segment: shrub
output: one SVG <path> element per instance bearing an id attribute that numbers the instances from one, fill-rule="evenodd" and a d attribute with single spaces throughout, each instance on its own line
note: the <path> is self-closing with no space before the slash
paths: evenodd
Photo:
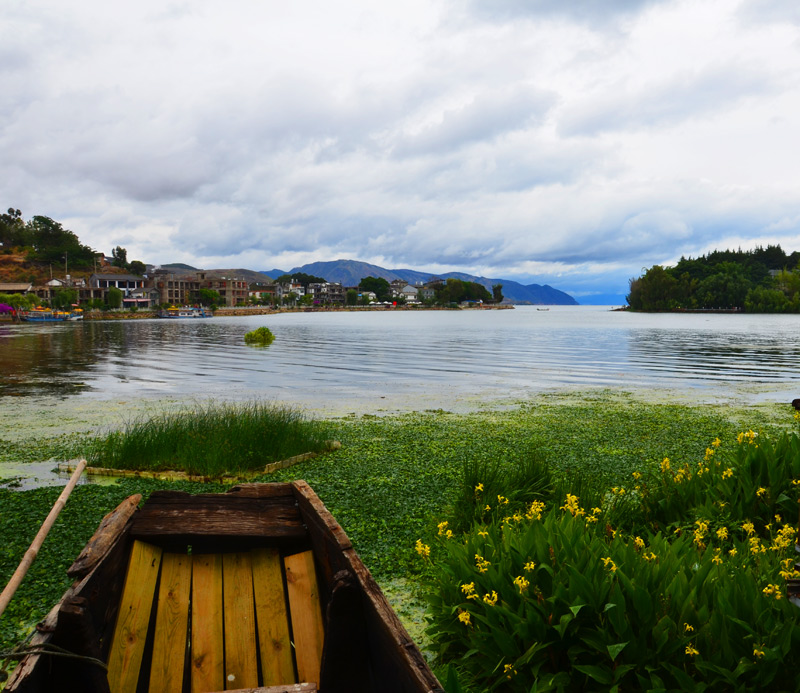
<path id="1" fill-rule="evenodd" d="M 249 344 L 264 345 L 269 345 L 274 341 L 275 337 L 271 330 L 265 326 L 263 326 L 245 334 L 245 342 Z"/>
<path id="2" fill-rule="evenodd" d="M 499 503 L 509 510 L 480 517 L 463 535 L 452 530 L 449 521 L 440 522 L 432 548 L 419 540 L 416 551 L 428 561 L 430 634 L 440 659 L 455 665 L 482 690 L 526 691 L 571 690 L 793 690 L 800 658 L 800 612 L 787 598 L 786 581 L 800 577 L 794 566 L 797 529 L 783 520 L 796 517 L 800 476 L 800 439 L 786 432 L 773 441 L 748 430 L 727 452 L 716 439 L 696 467 L 673 469 L 667 459 L 649 479 L 636 471 L 632 489 L 616 487 L 598 495 L 591 482 L 582 484 L 587 498 L 566 491 L 558 502 L 535 500 L 522 509 Z M 494 493 L 500 474 L 486 466 Z M 557 494 L 575 477 L 555 481 Z"/>

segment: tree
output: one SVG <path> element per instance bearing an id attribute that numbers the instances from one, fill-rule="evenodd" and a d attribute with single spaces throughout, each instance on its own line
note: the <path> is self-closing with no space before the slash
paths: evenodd
<path id="1" fill-rule="evenodd" d="M 294 274 L 286 274 L 282 275 L 275 280 L 275 282 L 280 284 L 299 283 L 307 290 L 309 285 L 313 283 L 326 283 L 327 279 L 304 273 L 296 273 Z"/>
<path id="2" fill-rule="evenodd" d="M 30 258 L 36 261 L 51 263 L 66 263 L 68 258 L 69 265 L 76 267 L 91 267 L 96 253 L 89 247 L 81 244 L 77 236 L 72 232 L 63 228 L 61 224 L 48 217 L 35 215 L 27 225 L 29 230 L 32 250 Z"/>
<path id="3" fill-rule="evenodd" d="M 125 248 L 118 246 L 112 250 L 112 265 L 120 268 L 127 269 L 128 267 L 127 256 L 127 252 Z"/>
<path id="4" fill-rule="evenodd" d="M 144 275 L 146 271 L 146 265 L 142 262 L 138 260 L 134 260 L 129 263 L 128 268 L 131 273 L 135 275 L 140 276 Z"/>
<path id="5" fill-rule="evenodd" d="M 501 303 L 503 299 L 502 289 L 503 285 L 501 284 L 492 284 L 492 291 L 493 301 L 497 304 Z"/>
<path id="6" fill-rule="evenodd" d="M 358 292 L 354 289 L 349 289 L 346 293 L 345 302 L 347 306 L 353 306 L 357 305 L 358 299 Z"/>
<path id="7" fill-rule="evenodd" d="M 218 291 L 206 288 L 201 288 L 198 292 L 198 299 L 201 305 L 206 306 L 214 306 L 222 303 L 222 298 Z"/>
<path id="8" fill-rule="evenodd" d="M 118 309 L 122 306 L 123 292 L 119 288 L 111 286 L 113 287 L 109 287 L 107 294 L 107 302 L 109 307 L 113 309 Z"/>
<path id="9" fill-rule="evenodd" d="M 6 247 L 21 246 L 29 245 L 26 238 L 26 226 L 22 218 L 22 214 L 19 209 L 9 208 L 7 213 L 0 215 L 0 246 Z"/>
<path id="10" fill-rule="evenodd" d="M 71 307 L 78 302 L 78 293 L 77 289 L 71 288 L 64 289 L 57 289 L 51 302 L 53 307 L 56 308 L 66 309 Z"/>
<path id="11" fill-rule="evenodd" d="M 360 279 L 359 288 L 363 291 L 369 291 L 375 293 L 377 301 L 382 302 L 389 301 L 391 298 L 391 287 L 389 283 L 386 279 L 370 276 Z"/>

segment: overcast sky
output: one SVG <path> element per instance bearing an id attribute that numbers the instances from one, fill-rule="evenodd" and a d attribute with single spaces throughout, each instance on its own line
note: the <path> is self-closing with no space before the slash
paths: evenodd
<path id="1" fill-rule="evenodd" d="M 151 263 L 184 262 L 200 267 L 291 268 L 314 260 L 356 259 L 392 268 L 463 272 L 552 285 L 587 303 L 626 293 L 628 279 L 650 266 L 713 250 L 779 243 L 788 251 L 800 250 L 800 4 L 795 0 L 415 0 L 396 2 L 316 0 L 135 0 L 3 0 L 0 17 L 0 205 L 54 218 L 99 252 L 125 246 L 129 258 Z"/>

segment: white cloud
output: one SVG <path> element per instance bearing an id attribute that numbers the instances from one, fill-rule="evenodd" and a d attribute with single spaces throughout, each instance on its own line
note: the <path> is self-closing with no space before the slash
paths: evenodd
<path id="1" fill-rule="evenodd" d="M 29 0 L 0 8 L 0 174 L 4 205 L 54 217 L 100 251 L 122 244 L 130 257 L 156 263 L 180 261 L 199 266 L 270 268 L 345 257 L 396 267 L 462 271 L 549 284 L 584 294 L 626 292 L 628 277 L 642 268 L 734 241 L 748 247 L 769 239 L 793 251 L 800 235 L 799 168 L 800 138 L 792 116 L 800 109 L 800 28 L 793 2 L 703 0 L 591 2 L 410 0 L 401 5 L 311 0 L 283 4 L 209 0 L 186 3 Z"/>

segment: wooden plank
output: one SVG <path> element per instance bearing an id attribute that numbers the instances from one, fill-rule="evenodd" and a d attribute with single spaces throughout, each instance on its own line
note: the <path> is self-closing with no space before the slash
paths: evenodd
<path id="1" fill-rule="evenodd" d="M 150 690 L 157 690 L 165 693 L 182 691 L 187 640 L 192 564 L 191 556 L 174 553 L 165 553 L 162 558 L 162 569 L 157 606 L 155 636 L 150 675 Z"/>
<path id="2" fill-rule="evenodd" d="M 312 551 L 306 551 L 285 557 L 284 561 L 298 674 L 299 681 L 319 683 L 320 666 L 324 637 L 322 613 Z"/>
<path id="3" fill-rule="evenodd" d="M 258 679 L 252 563 L 249 553 L 231 553 L 223 555 L 224 626 L 225 630 L 225 689 L 232 689 L 258 686 Z"/>
<path id="4" fill-rule="evenodd" d="M 263 685 L 269 686 L 296 682 L 292 653 L 280 555 L 278 549 L 260 549 L 252 552 L 253 578 L 257 629 L 261 662 Z"/>
<path id="5" fill-rule="evenodd" d="M 113 693 L 125 693 L 136 690 L 150 617 L 153 600 L 162 554 L 161 548 L 137 540 L 133 545 L 108 661 L 108 679 L 110 688 Z"/>
<path id="6" fill-rule="evenodd" d="M 75 579 L 80 579 L 89 573 L 107 554 L 124 532 L 131 517 L 136 511 L 141 498 L 141 494 L 135 494 L 125 499 L 112 511 L 103 518 L 97 530 L 71 566 L 67 571 L 68 576 Z"/>
<path id="7" fill-rule="evenodd" d="M 417 646 L 412 640 L 369 571 L 351 545 L 345 533 L 310 486 L 303 481 L 295 481 L 292 485 L 316 555 L 321 559 L 323 574 L 329 585 L 334 583 L 333 575 L 340 570 L 346 570 L 354 575 L 365 598 L 363 612 L 367 623 L 371 656 L 376 660 L 370 664 L 374 672 L 381 677 L 386 691 L 434 691 L 442 688 Z M 333 682 L 318 681 L 323 690 Z"/>
<path id="8" fill-rule="evenodd" d="M 187 538 L 190 542 L 193 537 L 250 537 L 292 539 L 303 538 L 306 534 L 289 485 L 279 485 L 286 488 L 279 493 L 261 496 L 246 493 L 205 494 L 191 495 L 179 492 L 154 492 L 144 506 L 136 515 L 131 530 L 132 536 L 139 538 L 155 536 L 162 538 L 176 537 Z"/>
<path id="9" fill-rule="evenodd" d="M 224 689 L 223 647 L 223 588 L 222 557 L 218 554 L 193 555 L 192 594 L 192 641 L 191 664 L 191 692 L 196 693 L 208 691 L 220 691 Z"/>

